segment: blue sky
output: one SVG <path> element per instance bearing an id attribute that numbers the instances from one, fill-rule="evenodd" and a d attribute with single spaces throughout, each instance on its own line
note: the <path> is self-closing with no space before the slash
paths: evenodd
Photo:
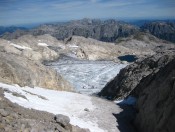
<path id="1" fill-rule="evenodd" d="M 63 21 L 80 19 L 85 18 L 100 18 L 105 19 L 105 18 L 128 19 L 166 19 L 164 18 L 171 19 L 175 19 L 175 0 L 0 0 L 0 25 L 12 25 L 23 24 L 51 22 Z"/>

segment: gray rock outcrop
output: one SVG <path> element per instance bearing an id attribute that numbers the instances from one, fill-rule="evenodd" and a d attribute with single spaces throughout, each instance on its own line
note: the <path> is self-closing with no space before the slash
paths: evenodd
<path id="1" fill-rule="evenodd" d="M 173 132 L 175 129 L 175 124 L 174 126 L 175 118 L 175 112 L 174 114 L 175 106 L 175 57 L 174 55 L 173 59 L 169 60 L 169 63 L 162 68 L 155 74 L 153 73 L 148 76 L 145 78 L 143 78 L 139 84 L 134 90 L 132 94 L 133 95 L 137 97 L 137 102 L 136 106 L 138 113 L 136 114 L 135 125 L 137 127 L 138 131 L 147 132 L 165 132 L 165 131 L 169 132 Z M 163 61 L 163 65 L 167 62 Z"/>
<path id="2" fill-rule="evenodd" d="M 32 86 L 30 87 L 36 86 L 53 89 L 61 90 L 65 90 L 69 91 L 73 90 L 69 84 L 68 82 L 67 82 L 59 75 L 55 71 L 44 66 L 38 62 L 33 62 L 33 61 L 20 56 L 18 56 L 11 54 L 1 53 L 0 51 L 0 82 L 11 84 L 17 84 L 21 86 Z"/>
<path id="3" fill-rule="evenodd" d="M 106 86 L 98 95 L 104 96 L 110 99 L 120 98 L 124 98 L 130 96 L 137 98 L 135 107 L 137 112 L 134 120 L 134 124 L 138 131 L 147 132 L 166 132 L 164 131 L 170 132 L 174 131 L 175 127 L 174 124 L 175 120 L 175 116 L 174 112 L 175 108 L 175 78 L 175 50 L 171 49 L 173 50 L 163 51 L 158 53 L 145 59 L 139 60 L 123 69 L 115 79 L 110 82 Z"/>
<path id="4" fill-rule="evenodd" d="M 148 32 L 161 39 L 162 39 L 175 43 L 175 22 L 162 22 L 156 21 L 158 22 L 152 22 L 144 24 L 141 28 L 143 30 Z"/>
<path id="5" fill-rule="evenodd" d="M 65 43 L 66 47 L 64 48 L 66 49 L 68 53 L 73 54 L 80 59 L 95 60 L 108 60 L 119 61 L 117 57 L 127 55 L 134 55 L 139 58 L 142 57 L 149 56 L 155 54 L 156 54 L 157 51 L 161 50 L 165 50 L 170 49 L 175 47 L 173 44 L 165 41 L 163 41 L 157 38 L 152 35 L 140 32 L 140 33 L 131 36 L 126 38 L 121 38 L 115 43 L 111 43 L 103 42 L 90 38 L 86 38 L 78 36 L 73 36 L 66 40 Z"/>
<path id="6" fill-rule="evenodd" d="M 58 53 L 48 47 L 53 45 L 54 44 L 58 47 L 59 47 L 59 43 L 56 39 L 56 42 L 53 37 L 45 35 L 46 36 L 38 36 L 40 37 L 36 38 L 33 36 L 28 35 L 26 36 L 22 36 L 21 38 L 10 41 L 0 39 L 0 82 L 11 84 L 17 84 L 21 86 L 28 86 L 32 87 L 37 86 L 52 89 L 61 90 L 72 91 L 73 89 L 69 83 L 62 78 L 56 71 L 45 66 L 42 63 L 43 60 L 51 60 L 55 59 L 59 57 L 59 53 Z"/>
<path id="7" fill-rule="evenodd" d="M 81 37 L 79 36 L 75 36 L 71 37 L 71 40 L 67 41 L 66 45 L 66 47 L 69 52 L 74 51 L 75 55 L 79 58 L 81 59 L 94 60 L 115 60 L 117 57 L 118 56 L 122 55 L 131 54 L 135 51 L 125 47 L 124 46 L 116 45 L 113 43 L 102 42 L 94 39 Z M 142 52 L 139 52 L 137 49 L 136 51 L 137 56 L 138 55 Z"/>
<path id="8" fill-rule="evenodd" d="M 102 96 L 106 97 L 110 99 L 123 98 L 127 97 L 131 92 L 131 91 L 135 89 L 138 84 L 139 84 L 141 80 L 151 74 L 155 74 L 168 63 L 175 57 L 175 55 L 174 51 L 164 51 L 152 56 L 142 60 L 143 59 L 141 59 L 121 70 L 119 74 L 111 81 L 109 82 L 99 94 L 101 96 Z"/>

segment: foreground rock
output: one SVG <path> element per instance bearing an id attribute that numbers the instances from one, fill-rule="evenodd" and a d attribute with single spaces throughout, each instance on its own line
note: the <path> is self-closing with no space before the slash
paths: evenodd
<path id="1" fill-rule="evenodd" d="M 134 123 L 138 131 L 146 132 L 150 131 L 151 132 L 159 132 L 170 131 L 168 132 L 174 131 L 175 127 L 174 125 L 175 119 L 175 115 L 173 111 L 175 110 L 175 101 L 174 103 L 175 96 L 174 91 L 175 93 L 175 50 L 170 50 L 172 51 L 167 51 L 161 52 L 157 54 L 142 60 L 139 60 L 123 69 L 116 78 L 109 83 L 101 92 L 100 95 L 106 97 L 110 99 L 121 98 L 125 98 L 129 99 L 128 95 L 137 98 L 136 105 L 136 112 L 137 110 L 136 117 Z"/>
<path id="2" fill-rule="evenodd" d="M 60 119 L 55 120 L 54 115 L 46 112 L 36 111 L 38 110 L 32 110 L 24 108 L 12 103 L 5 98 L 4 99 L 3 91 L 0 87 L 0 131 L 3 132 L 21 131 L 26 132 L 50 132 L 89 132 L 89 130 L 82 129 L 76 126 L 76 127 L 71 125 L 67 120 L 68 117 L 62 115 L 58 116 L 60 117 L 56 116 Z M 64 121 L 67 124 L 62 125 Z"/>
<path id="3" fill-rule="evenodd" d="M 174 51 L 164 51 L 166 52 L 161 52 L 157 54 L 142 60 L 143 59 L 141 59 L 121 70 L 118 76 L 117 76 L 110 82 L 109 82 L 99 94 L 100 96 L 104 96 L 110 99 L 120 98 L 124 98 L 128 96 L 133 89 L 139 84 L 141 80 L 151 74 L 155 74 L 168 63 L 173 59 L 175 55 Z"/>
<path id="4" fill-rule="evenodd" d="M 175 55 L 172 60 L 171 57 L 166 56 L 166 59 L 162 60 L 165 56 L 162 59 L 161 57 L 159 62 L 158 60 L 158 65 L 161 61 L 162 66 L 165 65 L 164 67 L 159 70 L 156 74 L 152 73 L 145 78 L 142 79 L 139 84 L 134 90 L 131 94 L 138 98 L 137 104 L 136 107 L 138 111 L 135 121 L 135 126 L 137 126 L 138 130 L 138 131 L 147 132 L 166 132 L 164 131 L 173 132 L 175 129 L 175 124 L 174 126 L 175 118 L 175 112 L 174 114 L 175 106 L 175 101 L 174 103 L 175 97 Z M 168 60 L 169 64 L 168 62 L 164 60 Z"/>

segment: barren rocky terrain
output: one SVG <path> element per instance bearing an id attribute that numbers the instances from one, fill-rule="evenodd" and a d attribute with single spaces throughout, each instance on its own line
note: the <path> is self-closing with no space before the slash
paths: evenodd
<path id="1" fill-rule="evenodd" d="M 76 22 L 72 22 L 76 29 L 77 34 L 73 34 L 70 36 L 63 36 L 62 40 L 58 40 L 49 34 L 41 35 L 38 30 L 34 30 L 35 36 L 31 35 L 18 36 L 17 39 L 9 39 L 11 40 L 0 39 L 0 103 L 0 129 L 3 131 L 49 131 L 73 132 L 84 131 L 98 132 L 135 131 L 136 129 L 140 131 L 151 131 L 158 132 L 160 129 L 172 131 L 173 127 L 172 123 L 174 116 L 172 112 L 174 105 L 173 101 L 174 95 L 169 96 L 173 89 L 173 84 L 174 72 L 173 67 L 174 61 L 174 44 L 157 38 L 148 33 L 139 32 L 132 34 L 138 30 L 127 24 L 122 24 L 111 20 L 103 23 L 101 31 L 107 32 L 109 22 L 110 24 L 110 31 L 109 36 L 95 36 L 96 39 L 80 37 L 86 35 L 87 31 L 83 27 L 81 31 L 84 30 L 83 35 L 78 34 L 80 30 L 76 25 Z M 91 26 L 99 22 L 86 20 L 78 22 L 82 25 L 87 25 Z M 115 25 L 118 27 L 115 31 L 122 30 L 121 34 L 115 34 L 111 28 Z M 128 61 L 127 56 L 136 58 L 136 62 Z M 93 95 L 97 96 L 98 91 L 102 98 L 91 96 Z M 48 24 L 41 29 L 48 30 Z M 52 24 L 49 28 L 54 28 L 54 33 L 56 28 Z M 112 100 L 117 99 L 115 102 L 105 100 L 108 99 Z M 111 43 L 98 41 L 98 40 L 109 41 Z M 162 86 L 157 85 L 165 80 Z M 153 125 L 151 125 L 149 119 L 153 120 Z M 169 103 L 171 107 L 166 107 Z M 166 125 L 165 129 L 162 124 Z M 165 91 L 164 87 L 168 88 Z M 159 114 L 155 115 L 156 111 Z M 124 36 L 126 38 L 119 38 Z M 121 59 L 122 57 L 127 59 Z M 155 124 L 159 124 L 157 127 Z"/>

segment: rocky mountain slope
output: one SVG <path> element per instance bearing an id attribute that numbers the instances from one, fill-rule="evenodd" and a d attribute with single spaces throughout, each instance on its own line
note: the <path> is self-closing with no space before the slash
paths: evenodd
<path id="1" fill-rule="evenodd" d="M 145 31 L 146 31 L 159 38 L 162 39 L 175 43 L 175 22 L 162 22 L 156 21 L 158 22 L 149 22 L 145 24 L 140 28 Z"/>
<path id="2" fill-rule="evenodd" d="M 174 21 L 145 21 L 143 25 L 140 27 L 135 26 L 132 22 L 130 22 L 131 24 L 125 22 L 119 21 L 112 19 L 105 20 L 93 19 L 81 19 L 83 20 L 78 20 L 61 23 L 49 24 L 44 24 L 37 27 L 33 29 L 28 30 L 21 28 L 17 29 L 14 27 L 9 28 L 10 32 L 4 32 L 4 27 L 0 28 L 0 32 L 5 33 L 0 36 L 1 38 L 10 40 L 19 38 L 20 36 L 27 35 L 32 35 L 37 36 L 46 34 L 50 34 L 51 36 L 55 37 L 59 40 L 64 40 L 70 37 L 75 36 L 81 36 L 87 38 L 91 38 L 102 41 L 107 42 L 114 42 L 120 38 L 124 38 L 129 37 L 136 34 L 136 35 L 141 31 L 147 33 L 149 33 L 161 39 L 169 41 L 175 43 L 175 25 Z"/>
<path id="3" fill-rule="evenodd" d="M 175 120 L 175 116 L 174 112 L 175 108 L 175 101 L 174 103 L 175 97 L 175 56 L 168 57 L 168 55 L 159 59 L 158 64 L 159 66 L 160 62 L 162 66 L 165 65 L 165 66 L 161 68 L 160 68 L 159 72 L 155 71 L 146 77 L 141 80 L 139 84 L 134 90 L 131 94 L 135 96 L 138 98 L 136 106 L 138 112 L 136 116 L 135 122 L 135 126 L 137 126 L 138 130 L 144 132 L 152 131 L 153 132 L 161 132 L 166 131 L 173 132 L 175 128 L 174 124 Z"/>
<path id="4" fill-rule="evenodd" d="M 135 51 L 140 51 L 142 55 L 152 55 L 156 53 L 157 51 L 161 51 L 169 49 L 174 48 L 174 44 L 164 40 L 162 40 L 148 33 L 140 32 L 139 32 L 135 34 L 130 36 L 131 37 L 124 38 L 120 38 L 116 41 L 116 45 L 124 46 L 125 47 L 131 49 L 129 50 L 134 50 L 133 54 L 137 55 L 137 52 Z"/>
<path id="5" fill-rule="evenodd" d="M 72 21 L 62 24 L 52 24 L 42 25 L 36 28 L 29 31 L 21 31 L 23 32 L 17 31 L 13 33 L 9 34 L 8 33 L 3 35 L 2 38 L 7 39 L 13 39 L 17 38 L 22 35 L 29 34 L 36 36 L 45 34 L 49 34 L 55 37 L 59 40 L 63 40 L 74 35 L 78 36 L 82 36 L 88 38 L 88 37 L 103 41 L 108 42 L 114 42 L 117 38 L 121 37 L 125 37 L 129 36 L 133 34 L 139 30 L 137 27 L 121 22 L 114 20 L 105 20 L 105 21 L 94 19 L 81 19 L 83 20 Z"/>
<path id="6" fill-rule="evenodd" d="M 162 51 L 154 55 L 144 59 L 141 59 L 121 70 L 119 74 L 112 81 L 108 83 L 105 87 L 98 95 L 103 96 L 109 99 L 124 98 L 128 98 L 131 96 L 136 98 L 136 117 L 134 121 L 135 127 L 138 129 L 136 130 L 145 132 L 150 131 L 155 132 L 172 131 L 175 129 L 174 124 L 175 119 L 175 115 L 173 112 L 175 108 L 174 98 L 175 98 L 174 92 L 175 88 L 174 82 L 175 70 L 175 49 L 169 49 L 171 50 Z"/>
<path id="7" fill-rule="evenodd" d="M 137 86 L 143 78 L 144 78 L 151 74 L 155 74 L 162 68 L 167 64 L 173 59 L 175 55 L 174 51 L 161 51 L 161 52 L 147 58 L 138 60 L 134 63 L 121 70 L 120 72 L 113 80 L 109 82 L 99 94 L 100 96 L 104 96 L 110 99 L 123 98 L 127 97 Z"/>
<path id="8" fill-rule="evenodd" d="M 66 41 L 67 49 L 72 52 L 72 50 L 74 54 L 75 53 L 78 58 L 90 60 L 109 60 L 118 61 L 117 58 L 119 56 L 128 55 L 128 54 L 132 55 L 133 54 L 137 56 L 142 56 L 150 54 L 154 54 L 154 51 L 152 50 L 148 47 L 147 49 L 150 49 L 147 51 L 142 49 L 142 50 L 136 48 L 136 46 L 131 49 L 131 48 L 126 46 L 126 43 L 125 43 L 122 45 L 113 43 L 109 43 L 96 40 L 90 38 L 86 38 L 77 36 L 74 36 L 69 39 L 71 40 Z M 154 47 L 156 47 L 155 45 Z"/>
<path id="9" fill-rule="evenodd" d="M 68 90 L 68 91 L 72 90 L 72 87 L 55 71 L 46 67 L 42 64 L 42 60 L 51 60 L 56 58 L 60 55 L 54 51 L 48 48 L 44 42 L 44 36 L 42 42 L 40 42 L 34 41 L 34 37 L 28 36 L 29 37 L 24 36 L 18 40 L 8 41 L 1 39 L 0 42 L 0 81 L 6 83 L 13 84 L 17 84 L 21 86 L 41 86 L 47 88 L 62 90 Z"/>
<path id="10" fill-rule="evenodd" d="M 155 54 L 157 51 L 162 50 L 170 49 L 174 47 L 174 44 L 171 43 L 163 40 L 161 40 L 152 35 L 147 33 L 140 32 L 138 33 L 129 37 L 124 38 L 120 38 L 114 43 L 109 43 L 100 41 L 90 38 L 86 38 L 78 36 L 74 36 L 70 37 L 65 41 L 63 42 L 66 44 L 66 48 L 69 53 L 81 59 L 94 60 L 110 60 L 119 61 L 118 58 L 119 56 L 130 55 L 134 55 L 138 57 L 139 58 Z"/>

